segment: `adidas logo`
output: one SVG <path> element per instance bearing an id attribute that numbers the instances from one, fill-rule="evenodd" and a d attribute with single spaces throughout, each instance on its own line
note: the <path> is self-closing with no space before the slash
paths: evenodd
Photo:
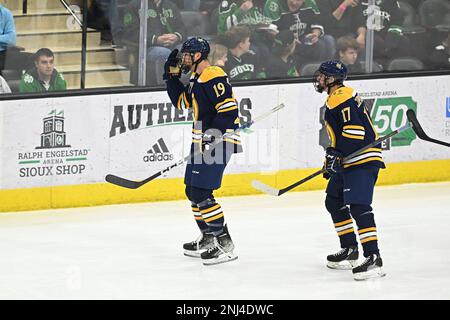
<path id="1" fill-rule="evenodd" d="M 145 163 L 146 162 L 166 161 L 173 160 L 173 154 L 171 154 L 162 138 L 161 138 L 159 139 L 158 139 L 157 143 L 153 145 L 151 149 L 147 151 L 148 156 L 146 154 L 143 159 Z"/>

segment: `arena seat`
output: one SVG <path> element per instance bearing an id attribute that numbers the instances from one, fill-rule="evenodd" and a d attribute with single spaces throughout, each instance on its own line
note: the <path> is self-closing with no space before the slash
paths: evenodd
<path id="1" fill-rule="evenodd" d="M 6 56 L 5 61 L 4 68 L 1 72 L 1 74 L 7 82 L 10 88 L 13 93 L 19 93 L 19 86 L 21 78 L 23 72 L 32 67 L 33 67 L 32 54 L 25 52 L 23 47 L 17 46 L 8 46 L 6 52 Z"/>
<path id="2" fill-rule="evenodd" d="M 415 58 L 410 57 L 407 57 L 403 58 L 398 58 L 391 60 L 388 64 L 387 71 L 412 71 L 423 70 L 424 68 L 424 64 L 419 60 Z"/>
<path id="3" fill-rule="evenodd" d="M 412 34 L 423 33 L 426 31 L 424 27 L 420 25 L 420 20 L 419 16 L 413 6 L 411 6 L 408 2 L 404 1 L 399 1 L 400 9 L 402 12 L 404 16 L 404 22 L 402 26 L 405 34 Z"/>
<path id="4" fill-rule="evenodd" d="M 12 93 L 19 93 L 20 81 L 21 76 L 20 72 L 19 72 L 15 70 L 3 70 L 2 75 L 3 77 L 6 81 L 11 90 Z"/>
<path id="5" fill-rule="evenodd" d="M 301 76 L 311 76 L 317 71 L 320 66 L 320 63 L 308 63 L 310 64 L 306 64 L 301 68 L 300 75 Z"/>
<path id="6" fill-rule="evenodd" d="M 383 66 L 379 63 L 375 61 L 373 61 L 372 66 L 372 72 L 377 73 L 383 72 Z M 360 63 L 362 70 L 365 70 L 365 61 L 360 61 Z"/>
<path id="7" fill-rule="evenodd" d="M 450 3 L 446 0 L 425 0 L 421 5 L 419 9 L 420 20 L 422 25 L 428 28 L 433 29 L 444 32 L 450 32 Z"/>

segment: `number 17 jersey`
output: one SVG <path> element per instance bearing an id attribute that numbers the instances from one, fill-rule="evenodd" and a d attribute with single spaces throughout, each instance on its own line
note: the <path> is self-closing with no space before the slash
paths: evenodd
<path id="1" fill-rule="evenodd" d="M 326 102 L 326 109 L 324 118 L 328 134 L 331 141 L 331 146 L 344 154 L 344 157 L 365 146 L 375 141 L 378 136 L 364 102 L 352 88 L 343 86 L 332 93 L 328 98 Z M 368 166 L 375 166 L 381 168 L 385 168 L 382 156 L 381 145 L 379 144 L 374 147 L 368 149 L 344 163 L 344 169 L 353 167 Z"/>

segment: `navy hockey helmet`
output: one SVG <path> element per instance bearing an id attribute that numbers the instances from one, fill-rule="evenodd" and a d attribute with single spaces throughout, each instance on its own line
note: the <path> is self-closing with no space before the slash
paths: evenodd
<path id="1" fill-rule="evenodd" d="M 181 53 L 191 53 L 193 54 L 197 52 L 201 53 L 201 60 L 206 59 L 210 51 L 210 47 L 208 42 L 204 39 L 200 37 L 194 37 L 189 39 L 184 42 L 181 49 Z"/>
<path id="2" fill-rule="evenodd" d="M 347 68 L 344 63 L 338 60 L 330 60 L 322 63 L 319 68 L 314 74 L 313 81 L 316 91 L 321 92 L 332 87 L 336 85 L 342 85 L 344 80 L 347 78 Z M 324 76 L 324 83 L 326 87 L 320 84 L 319 78 L 321 74 Z"/>
<path id="3" fill-rule="evenodd" d="M 192 64 L 195 65 L 195 70 L 198 64 L 203 60 L 207 59 L 208 55 L 210 51 L 210 46 L 208 42 L 204 39 L 200 37 L 194 37 L 185 41 L 182 46 L 180 51 L 182 55 L 186 53 L 190 54 L 192 60 Z M 187 73 L 191 67 L 187 66 L 182 60 L 182 66 L 183 72 Z M 201 57 L 196 61 L 194 61 L 194 53 L 201 53 Z"/>

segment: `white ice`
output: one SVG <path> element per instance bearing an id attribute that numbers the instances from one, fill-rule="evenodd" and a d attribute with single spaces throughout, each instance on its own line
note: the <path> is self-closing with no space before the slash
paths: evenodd
<path id="1" fill-rule="evenodd" d="M 239 259 L 233 262 L 214 266 L 203 266 L 200 260 L 183 256 L 181 248 L 182 243 L 195 239 L 198 233 L 187 201 L 164 202 L 0 214 L 0 299 L 254 299 L 450 299 L 450 183 L 434 183 L 383 187 L 377 187 L 373 205 L 378 229 L 379 242 L 387 276 L 383 278 L 361 282 L 353 281 L 351 271 L 330 270 L 325 267 L 325 256 L 340 249 L 331 219 L 323 206 L 324 192 L 291 192 L 280 197 L 262 196 L 230 197 L 218 199 L 224 210 Z"/>

